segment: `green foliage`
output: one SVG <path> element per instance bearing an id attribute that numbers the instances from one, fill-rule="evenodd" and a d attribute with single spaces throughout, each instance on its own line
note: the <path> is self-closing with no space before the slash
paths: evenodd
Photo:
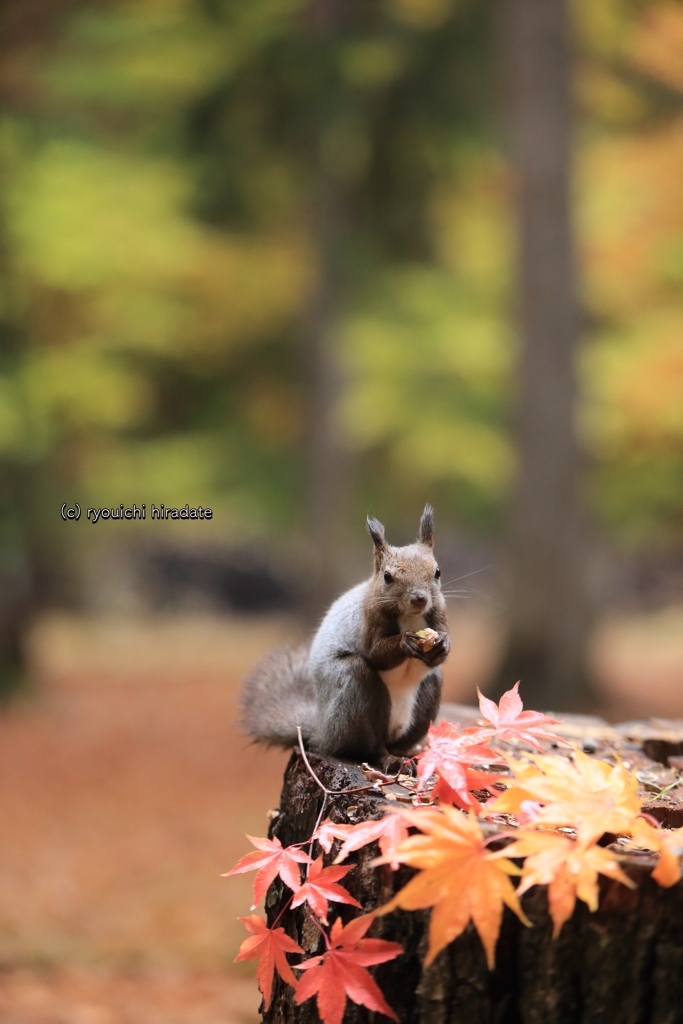
<path id="1" fill-rule="evenodd" d="M 473 0 L 387 0 L 379 5 L 346 0 L 337 25 L 315 30 L 304 0 L 192 0 L 83 3 L 59 21 L 49 47 L 18 47 L 15 64 L 33 102 L 5 105 L 0 126 L 0 174 L 3 185 L 0 227 L 0 469 L 17 498 L 4 503 L 4 536 L 45 536 L 66 491 L 95 504 L 137 500 L 198 501 L 220 508 L 222 527 L 235 534 L 299 530 L 304 522 L 305 363 L 300 331 L 320 277 L 332 273 L 340 296 L 333 339 L 346 381 L 336 420 L 356 465 L 350 510 L 357 515 L 371 505 L 396 524 L 408 523 L 426 496 L 438 501 L 440 517 L 472 530 L 498 531 L 516 461 L 510 428 L 514 406 L 513 188 L 497 136 L 492 9 Z M 611 0 L 580 5 L 578 205 L 590 339 L 582 366 L 584 438 L 592 458 L 591 500 L 606 529 L 632 544 L 680 542 L 683 445 L 682 333 L 683 219 L 679 185 L 683 161 L 679 15 L 667 5 Z M 340 211 L 330 249 L 321 248 L 312 213 L 320 194 L 333 195 Z"/>

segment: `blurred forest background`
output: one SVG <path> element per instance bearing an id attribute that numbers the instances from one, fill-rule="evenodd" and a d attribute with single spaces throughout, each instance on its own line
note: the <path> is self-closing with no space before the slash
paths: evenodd
<path id="1" fill-rule="evenodd" d="M 520 677 L 529 706 L 599 708 L 613 716 L 683 711 L 683 5 L 659 0 L 576 0 L 568 13 L 560 0 L 376 0 L 5 0 L 0 5 L 0 690 L 14 693 L 28 675 L 35 685 L 2 718 L 3 816 L 22 838 L 7 862 L 0 955 L 8 965 L 33 965 L 0 985 L 8 1021 L 175 1021 L 161 988 L 151 996 L 92 994 L 96 981 L 36 981 L 36 964 L 190 965 L 221 971 L 235 951 L 232 898 L 209 909 L 217 874 L 231 865 L 235 830 L 262 834 L 261 812 L 277 800 L 282 759 L 245 754 L 235 804 L 226 803 L 238 676 L 279 636 L 317 618 L 330 596 L 365 573 L 369 557 L 363 517 L 371 510 L 397 544 L 413 538 L 426 499 L 437 508 L 437 550 L 448 578 L 459 577 L 448 696 L 468 701 L 477 682 L 493 693 Z M 135 872 L 170 848 L 172 884 L 127 895 L 149 915 L 133 943 L 108 901 L 126 885 L 110 851 L 134 821 L 145 836 L 119 860 Z M 85 508 L 120 505 L 211 506 L 211 522 L 86 522 Z M 236 999 L 221 1002 L 209 979 L 199 994 L 172 997 L 182 1020 L 230 1020 Z M 32 891 L 46 829 L 63 878 L 41 896 Z M 189 874 L 207 868 L 206 891 L 187 889 Z M 62 522 L 62 502 L 83 508 L 80 522 Z M 88 804 L 107 808 L 98 834 Z M 201 868 L 187 868 L 197 843 L 203 847 Z M 85 826 L 100 840 L 66 840 Z M 163 808 L 147 791 L 168 789 Z M 158 823 L 148 836 L 136 815 Z"/>
<path id="2" fill-rule="evenodd" d="M 357 574 L 367 509 L 380 516 L 397 541 L 411 536 L 426 498 L 437 508 L 441 552 L 465 572 L 505 563 L 508 511 L 519 453 L 515 424 L 519 405 L 516 264 L 516 178 L 509 156 L 504 60 L 507 36 L 495 4 L 445 0 L 392 0 L 372 5 L 324 0 L 308 8 L 299 0 L 138 0 L 134 3 L 28 0 L 3 4 L 0 130 L 1 365 L 0 369 L 1 551 L 5 662 L 21 642 L 27 617 L 39 606 L 96 606 L 118 601 L 137 592 L 145 571 L 170 604 L 185 580 L 211 573 L 199 563 L 219 561 L 238 578 L 260 564 L 263 583 L 245 603 L 282 603 L 282 572 L 291 598 L 318 613 L 328 595 Z M 572 191 L 579 269 L 580 335 L 577 407 L 591 598 L 597 606 L 636 598 L 647 582 L 655 600 L 680 580 L 683 551 L 683 213 L 681 179 L 683 156 L 683 13 L 679 4 L 632 0 L 603 0 L 574 5 L 572 78 L 575 106 Z M 155 530 L 153 523 L 63 524 L 58 511 L 64 501 L 96 506 L 138 502 L 213 506 L 213 523 Z M 210 599 L 240 587 L 199 578 Z"/>

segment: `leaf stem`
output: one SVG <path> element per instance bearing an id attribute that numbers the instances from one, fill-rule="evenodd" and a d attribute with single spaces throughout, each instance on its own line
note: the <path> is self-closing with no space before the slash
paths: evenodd
<path id="1" fill-rule="evenodd" d="M 322 820 L 326 807 L 328 795 L 328 791 L 325 791 L 323 797 L 322 803 L 314 829 L 310 841 L 308 854 L 312 861 L 313 846 L 315 841 L 315 835 Z M 307 863 L 305 867 L 305 877 L 308 878 L 310 863 Z"/>
<path id="2" fill-rule="evenodd" d="M 323 937 L 325 942 L 326 948 L 328 951 L 331 947 L 329 937 L 313 912 L 312 913 L 308 907 L 308 916 L 313 922 Z"/>
<path id="3" fill-rule="evenodd" d="M 297 726 L 297 733 L 300 751 L 305 764 L 311 776 L 326 796 L 332 794 L 332 791 L 327 788 L 314 772 L 307 757 L 303 743 L 301 726 Z"/>
<path id="4" fill-rule="evenodd" d="M 270 926 L 270 930 L 274 930 L 283 915 L 288 908 L 295 894 L 292 892 L 283 905 L 276 918 L 272 925 Z"/>
<path id="5" fill-rule="evenodd" d="M 335 790 L 328 789 L 315 773 L 312 768 L 305 751 L 303 743 L 301 726 L 297 726 L 297 733 L 300 752 L 309 773 L 316 783 L 321 789 L 326 796 L 361 793 L 379 789 L 385 786 L 396 784 L 398 776 L 394 777 L 387 777 L 386 781 L 378 781 L 371 784 L 358 787 Z"/>

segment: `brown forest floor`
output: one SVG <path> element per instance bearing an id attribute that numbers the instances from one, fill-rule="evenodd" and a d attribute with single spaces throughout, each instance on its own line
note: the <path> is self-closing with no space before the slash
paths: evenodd
<path id="1" fill-rule="evenodd" d="M 240 737 L 235 721 L 237 687 L 248 665 L 289 633 L 287 623 L 182 619 L 132 624 L 51 618 L 36 630 L 32 650 L 36 691 L 0 719 L 0 1021 L 5 1024 L 241 1024 L 256 1021 L 259 999 L 251 970 L 240 970 L 231 963 L 244 933 L 235 916 L 249 913 L 251 876 L 219 877 L 249 848 L 243 834 L 265 835 L 268 809 L 277 804 L 286 753 L 257 751 Z M 605 622 L 594 643 L 593 658 L 602 685 L 603 709 L 614 719 L 646 714 L 683 716 L 683 611 L 672 611 L 654 616 Z M 471 616 L 455 621 L 446 697 L 468 701 L 495 659 L 499 636 L 493 623 Z"/>

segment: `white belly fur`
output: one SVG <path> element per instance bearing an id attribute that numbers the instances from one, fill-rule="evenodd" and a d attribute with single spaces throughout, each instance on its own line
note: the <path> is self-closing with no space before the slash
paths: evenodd
<path id="1" fill-rule="evenodd" d="M 380 677 L 388 689 L 391 700 L 391 710 L 389 726 L 389 739 L 394 740 L 407 730 L 412 719 L 413 707 L 420 681 L 428 673 L 429 669 L 424 663 L 416 659 L 410 658 L 394 669 L 379 672 Z"/>
<path id="2" fill-rule="evenodd" d="M 402 664 L 393 669 L 382 671 L 378 673 L 388 690 L 391 698 L 391 711 L 389 725 L 389 740 L 395 740 L 407 730 L 412 720 L 414 704 L 419 684 L 430 669 L 419 659 L 407 658 Z M 402 633 L 408 630 L 417 632 L 424 627 L 424 616 L 415 616 L 398 621 Z"/>

